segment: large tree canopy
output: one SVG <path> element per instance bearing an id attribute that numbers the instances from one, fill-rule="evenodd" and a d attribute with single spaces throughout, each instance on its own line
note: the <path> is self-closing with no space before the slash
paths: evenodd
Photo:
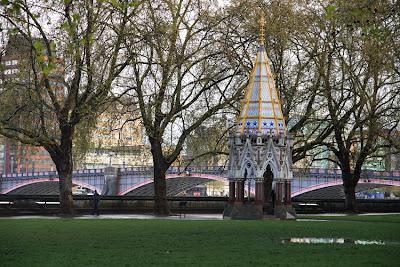
<path id="1" fill-rule="evenodd" d="M 305 159 L 322 160 L 321 151 L 332 153 L 326 159 L 337 163 L 342 170 L 347 202 L 350 209 L 355 207 L 354 189 L 366 160 L 389 144 L 398 148 L 398 139 L 391 134 L 399 129 L 400 118 L 399 25 L 398 3 L 391 1 L 296 1 L 292 0 L 274 1 L 253 0 L 220 2 L 210 0 L 98 1 L 92 0 L 78 1 L 74 0 L 12 1 L 1 1 L 0 21 L 5 39 L 17 41 L 23 47 L 18 65 L 19 73 L 3 74 L 0 95 L 0 134 L 24 143 L 44 147 L 52 157 L 60 177 L 62 212 L 72 213 L 72 151 L 74 138 L 91 133 L 96 118 L 117 96 L 126 94 L 131 106 L 138 107 L 141 116 L 132 113 L 132 119 L 141 119 L 149 140 L 153 159 L 156 213 L 168 214 L 165 173 L 188 145 L 199 145 L 199 149 L 187 149 L 203 155 L 221 153 L 226 147 L 221 143 L 232 124 L 222 122 L 226 118 L 232 122 L 239 109 L 240 101 L 257 47 L 258 32 L 257 21 L 262 10 L 266 20 L 266 48 L 272 64 L 289 131 L 294 135 L 293 162 Z M 206 147 L 202 144 L 206 139 L 201 135 L 214 133 Z M 2 56 L 6 58 L 11 55 L 6 49 Z"/>
<path id="2" fill-rule="evenodd" d="M 0 17 L 4 32 L 8 31 L 8 40 L 17 39 L 17 47 L 23 46 L 23 54 L 19 54 L 20 60 L 18 66 L 20 73 L 16 76 L 3 79 L 0 101 L 0 133 L 5 136 L 25 143 L 44 147 L 49 153 L 56 166 L 60 180 L 60 190 L 61 212 L 67 214 L 73 213 L 72 198 L 72 148 L 76 127 L 81 123 L 95 118 L 103 109 L 108 100 L 112 86 L 115 80 L 126 67 L 129 61 L 124 45 L 125 29 L 130 23 L 130 19 L 138 5 L 134 2 L 126 1 L 119 2 L 113 1 L 38 1 L 2 1 Z"/>
<path id="3" fill-rule="evenodd" d="M 399 15 L 395 13 L 396 4 L 389 1 L 362 3 L 355 1 L 336 1 L 330 5 L 317 7 L 316 12 L 321 9 L 325 12 L 319 12 L 320 20 L 314 33 L 318 35 L 322 41 L 316 63 L 321 73 L 324 99 L 327 104 L 323 112 L 329 114 L 329 121 L 334 127 L 333 135 L 322 142 L 335 156 L 334 160 L 341 169 L 346 198 L 346 205 L 349 210 L 356 210 L 355 188 L 360 178 L 362 169 L 367 159 L 386 146 L 391 129 L 395 129 L 399 120 L 398 113 L 400 106 L 400 77 L 398 73 L 398 62 L 396 62 L 396 46 L 399 39 L 398 25 Z"/>
<path id="4" fill-rule="evenodd" d="M 139 34 L 128 34 L 127 45 L 132 62 L 130 71 L 126 78 L 127 82 L 134 92 L 140 107 L 142 120 L 151 145 L 151 151 L 153 155 L 156 213 L 161 214 L 169 214 L 166 200 L 165 179 L 165 173 L 168 167 L 176 160 L 183 148 L 187 137 L 200 125 L 210 119 L 231 103 L 237 101 L 242 92 L 245 82 L 240 75 L 243 71 L 240 57 L 232 58 L 226 53 L 230 50 L 242 49 L 240 43 L 236 45 L 229 43 L 230 38 L 228 34 L 226 22 L 229 15 L 225 13 L 210 1 L 181 1 L 144 1 L 138 16 L 132 24 L 132 31 Z"/>

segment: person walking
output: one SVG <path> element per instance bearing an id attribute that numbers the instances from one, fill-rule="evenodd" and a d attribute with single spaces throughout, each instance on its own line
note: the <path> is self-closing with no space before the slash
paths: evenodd
<path id="1" fill-rule="evenodd" d="M 93 195 L 93 213 L 91 214 L 99 216 L 99 212 L 98 205 L 100 200 L 100 196 L 97 191 L 96 189 Z"/>

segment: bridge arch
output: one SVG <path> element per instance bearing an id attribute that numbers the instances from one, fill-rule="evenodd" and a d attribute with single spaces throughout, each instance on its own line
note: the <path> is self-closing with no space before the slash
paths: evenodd
<path id="1" fill-rule="evenodd" d="M 309 192 L 314 191 L 325 188 L 343 185 L 343 184 L 342 180 L 336 180 L 334 181 L 316 184 L 311 186 L 305 187 L 299 190 L 292 193 L 291 196 L 293 198 Z M 373 184 L 381 186 L 396 186 L 400 187 L 400 180 L 394 180 L 374 179 L 359 179 L 361 180 L 357 183 L 360 184 Z"/>
<path id="2" fill-rule="evenodd" d="M 198 178 L 206 180 L 208 180 L 201 184 L 203 184 L 212 181 L 214 181 L 227 182 L 227 178 L 216 175 L 205 174 L 197 173 L 191 173 L 190 175 L 184 174 L 175 174 L 167 175 L 166 177 L 167 181 L 170 180 L 184 178 Z M 153 178 L 149 178 L 149 179 L 137 184 L 133 185 L 118 193 L 119 196 L 125 195 L 132 191 L 141 187 L 147 186 L 154 183 Z M 193 187 L 197 185 L 195 184 L 194 183 Z"/>
<path id="3" fill-rule="evenodd" d="M 59 178 L 41 178 L 37 179 L 34 179 L 21 182 L 1 192 L 1 194 L 8 194 L 13 191 L 22 187 L 27 186 L 34 184 L 37 184 L 47 182 L 59 182 Z M 72 180 L 73 184 L 76 185 L 93 190 L 93 191 L 96 190 L 101 193 L 101 189 L 87 183 L 77 180 Z"/>

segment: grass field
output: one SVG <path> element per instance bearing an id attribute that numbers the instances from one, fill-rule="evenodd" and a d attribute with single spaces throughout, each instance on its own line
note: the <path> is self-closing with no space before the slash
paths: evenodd
<path id="1" fill-rule="evenodd" d="M 399 266 L 400 258 L 400 245 L 395 244 L 382 246 L 377 245 L 333 244 L 283 244 L 282 239 L 294 237 L 342 237 L 352 239 L 393 241 L 400 242 L 400 222 L 393 219 L 388 222 L 370 222 L 366 219 L 352 222 L 340 221 L 319 222 L 289 221 L 190 221 L 168 220 L 88 220 L 64 219 L 48 220 L 44 219 L 26 220 L 0 219 L 0 266 L 152 266 L 269 266 L 273 265 L 298 266 Z"/>
<path id="2" fill-rule="evenodd" d="M 400 223 L 400 215 L 349 215 L 347 216 L 303 216 L 300 218 L 307 219 L 317 219 L 328 220 L 349 221 L 372 222 L 387 222 Z"/>

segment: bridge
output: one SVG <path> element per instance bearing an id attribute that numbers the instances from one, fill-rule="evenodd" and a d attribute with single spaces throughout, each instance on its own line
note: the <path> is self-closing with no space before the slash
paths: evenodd
<path id="1" fill-rule="evenodd" d="M 74 171 L 73 176 L 73 184 L 85 188 L 92 190 L 96 190 L 103 195 L 125 195 L 148 196 L 154 195 L 153 186 L 153 169 L 149 167 L 115 168 L 109 168 L 103 169 L 87 169 Z M 336 198 L 344 196 L 341 177 L 341 171 L 337 169 L 293 169 L 294 177 L 292 184 L 292 197 L 311 198 Z M 58 176 L 56 172 L 37 172 L 33 173 L 23 173 L 3 175 L 0 176 L 0 194 L 21 195 L 51 195 L 58 194 Z M 167 172 L 167 196 L 177 196 L 197 186 L 216 182 L 222 185 L 227 183 L 227 169 L 219 166 L 213 167 L 198 167 L 194 166 L 186 170 L 176 167 L 169 168 Z M 364 171 L 361 176 L 360 182 L 356 189 L 358 193 L 369 189 L 387 186 L 400 186 L 400 171 L 381 172 L 373 171 Z M 222 190 L 219 196 L 228 194 Z"/>

